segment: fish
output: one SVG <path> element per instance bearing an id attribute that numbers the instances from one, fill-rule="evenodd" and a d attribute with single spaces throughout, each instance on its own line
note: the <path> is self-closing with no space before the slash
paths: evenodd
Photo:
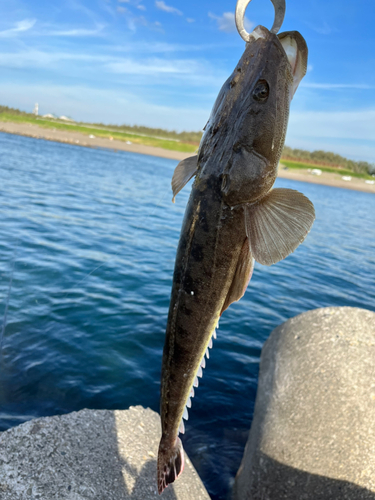
<path id="1" fill-rule="evenodd" d="M 310 200 L 298 191 L 284 188 L 273 188 L 285 139 L 291 99 L 306 72 L 308 51 L 306 42 L 298 31 L 285 32 L 277 35 L 263 26 L 257 26 L 250 35 L 244 52 L 234 71 L 220 90 L 204 132 L 197 154 L 180 162 L 175 169 L 172 180 L 173 200 L 190 179 L 195 178 L 184 216 L 177 250 L 162 363 L 160 410 L 162 433 L 159 447 L 157 467 L 157 481 L 159 494 L 180 475 L 184 467 L 184 453 L 179 433 L 184 433 L 184 422 L 188 417 L 188 410 L 215 336 L 220 316 L 233 303 L 243 296 L 253 272 L 254 261 L 267 266 L 277 263 L 293 252 L 306 237 L 315 219 L 314 207 Z"/>

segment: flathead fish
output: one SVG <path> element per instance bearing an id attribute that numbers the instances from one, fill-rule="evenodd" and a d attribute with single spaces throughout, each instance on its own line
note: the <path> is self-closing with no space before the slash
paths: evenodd
<path id="1" fill-rule="evenodd" d="M 303 241 L 311 228 L 315 216 L 313 204 L 302 194 L 295 190 L 278 188 L 272 189 L 284 143 L 291 99 L 306 72 L 307 62 L 307 46 L 299 32 L 285 32 L 278 35 L 259 25 L 249 37 L 244 54 L 219 93 L 203 135 L 198 154 L 179 163 L 173 175 L 172 186 L 174 197 L 194 175 L 195 179 L 185 213 L 177 252 L 162 365 L 161 394 L 161 412 L 162 432 L 158 457 L 158 488 L 159 494 L 180 475 L 184 466 L 183 446 L 177 434 L 184 431 L 183 419 L 187 419 L 187 411 L 209 352 L 219 317 L 228 306 L 242 297 L 250 280 L 255 260 L 263 265 L 271 265 L 285 258 Z"/>

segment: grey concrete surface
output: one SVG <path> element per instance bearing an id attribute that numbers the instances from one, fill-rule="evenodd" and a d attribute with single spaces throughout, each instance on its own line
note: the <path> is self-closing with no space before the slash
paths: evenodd
<path id="1" fill-rule="evenodd" d="M 253 422 L 241 465 L 236 477 L 233 493 L 234 500 L 375 500 L 375 313 L 355 308 L 342 307 L 319 309 L 307 312 L 289 320 L 274 330 L 262 350 L 258 390 Z"/>
<path id="2" fill-rule="evenodd" d="M 128 410 L 119 411 L 97 410 L 84 410 L 60 416 L 35 419 L 0 434 L 0 500 L 7 500 L 63 500 L 144 500 L 160 498 L 167 500 L 209 500 L 210 498 L 190 461 L 186 455 L 185 469 L 179 479 L 159 497 L 156 485 L 156 468 L 157 450 L 160 437 L 160 416 L 151 410 L 140 407 L 132 407 Z"/>

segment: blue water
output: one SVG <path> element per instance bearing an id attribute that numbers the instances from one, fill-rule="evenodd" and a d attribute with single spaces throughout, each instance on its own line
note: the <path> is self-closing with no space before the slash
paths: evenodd
<path id="1" fill-rule="evenodd" d="M 170 181 L 176 161 L 122 152 L 89 149 L 0 133 L 0 326 L 3 320 L 12 268 L 13 280 L 0 363 L 0 431 L 32 418 L 69 412 L 85 408 L 125 409 L 138 404 L 158 410 L 160 369 L 175 254 L 182 218 L 190 189 L 186 188 L 179 194 L 175 206 L 171 202 Z M 371 194 L 279 179 L 276 185 L 300 190 L 315 203 L 317 219 L 305 243 L 283 262 L 269 268 L 257 265 L 245 297 L 223 314 L 216 341 L 187 422 L 184 446 L 213 498 L 217 500 L 225 499 L 241 459 L 253 412 L 261 347 L 273 328 L 289 318 L 309 309 L 327 306 L 354 306 L 375 310 L 375 196 Z"/>

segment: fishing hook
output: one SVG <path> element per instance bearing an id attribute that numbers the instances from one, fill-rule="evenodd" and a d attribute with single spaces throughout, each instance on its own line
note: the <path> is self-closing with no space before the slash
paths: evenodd
<path id="1" fill-rule="evenodd" d="M 237 29 L 241 37 L 244 41 L 249 42 L 251 36 L 246 30 L 244 26 L 244 22 L 245 12 L 247 7 L 251 0 L 238 0 L 237 2 L 235 14 L 235 21 Z M 285 0 L 271 0 L 275 10 L 275 16 L 273 25 L 270 31 L 276 34 L 280 29 L 284 19 L 286 8 Z"/>

